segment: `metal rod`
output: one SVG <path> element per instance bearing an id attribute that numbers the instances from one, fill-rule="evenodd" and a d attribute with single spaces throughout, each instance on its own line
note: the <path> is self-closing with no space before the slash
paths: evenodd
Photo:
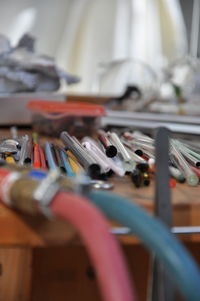
<path id="1" fill-rule="evenodd" d="M 171 195 L 169 185 L 170 176 L 169 169 L 169 131 L 165 128 L 161 127 L 157 129 L 155 140 L 156 169 L 155 178 L 156 176 L 155 195 L 155 215 L 159 218 L 165 223 L 167 227 L 171 228 L 172 224 L 172 214 Z M 171 301 L 175 300 L 175 296 L 174 287 L 170 279 L 156 257 L 154 255 L 152 258 L 152 277 L 151 282 L 149 287 L 150 291 L 151 301 Z"/>
<path id="2" fill-rule="evenodd" d="M 200 226 L 181 226 L 179 227 L 172 227 L 171 230 L 172 233 L 178 235 L 185 235 L 196 234 L 200 234 Z M 115 227 L 111 229 L 110 232 L 115 235 L 127 235 L 131 234 L 131 230 L 129 228 L 125 227 Z"/>
<path id="3" fill-rule="evenodd" d="M 157 121 L 171 123 L 193 124 L 200 125 L 200 121 L 199 117 L 194 116 L 190 116 L 184 115 L 185 116 L 180 115 L 168 114 L 161 114 L 145 112 L 135 112 L 121 111 L 117 111 L 107 110 L 105 115 L 109 117 L 107 118 L 116 118 L 121 119 L 121 118 L 134 120 L 153 121 Z"/>
<path id="4" fill-rule="evenodd" d="M 157 127 L 162 126 L 167 128 L 172 131 L 172 132 L 181 134 L 198 135 L 200 134 L 200 124 L 195 125 L 193 124 L 179 123 L 161 122 L 163 121 L 144 120 L 128 119 L 125 117 L 117 117 L 103 116 L 101 120 L 101 126 L 105 127 L 106 126 L 110 126 L 110 125 L 118 127 L 130 127 L 139 129 L 143 129 L 152 131 L 156 129 Z"/>
<path id="5" fill-rule="evenodd" d="M 99 164 L 97 164 L 95 160 L 90 156 L 89 155 L 82 146 L 83 145 L 79 145 L 67 132 L 62 132 L 60 137 L 63 142 L 67 147 L 77 158 L 84 167 L 88 173 L 91 177 L 96 176 L 94 177 L 99 176 L 100 172 L 100 168 Z"/>
<path id="6" fill-rule="evenodd" d="M 190 47 L 190 55 L 196 58 L 197 58 L 198 54 L 199 38 L 199 32 L 200 14 L 200 1 L 198 0 L 193 0 L 193 4 L 192 21 L 191 30 Z"/>

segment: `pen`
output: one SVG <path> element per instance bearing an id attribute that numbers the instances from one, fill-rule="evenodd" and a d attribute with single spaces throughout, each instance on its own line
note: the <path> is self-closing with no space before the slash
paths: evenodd
<path id="1" fill-rule="evenodd" d="M 144 151 L 146 151 L 151 152 L 154 156 L 155 151 L 155 147 L 151 144 L 148 144 L 148 143 L 136 140 L 132 142 L 132 144 L 141 149 Z"/>
<path id="2" fill-rule="evenodd" d="M 106 156 L 112 158 L 116 156 L 117 154 L 117 148 L 112 144 L 111 143 L 107 137 L 105 132 L 101 130 L 99 131 L 98 132 L 98 139 L 103 146 L 104 147 Z"/>
<path id="3" fill-rule="evenodd" d="M 191 166 L 192 171 L 198 176 L 199 179 L 200 177 L 200 169 L 198 169 L 195 167 Z"/>
<path id="4" fill-rule="evenodd" d="M 67 156 L 67 158 L 71 167 L 71 168 L 75 174 L 76 174 L 82 171 L 82 168 L 78 162 L 77 158 L 76 158 L 72 152 L 68 150 L 67 152 L 66 150 Z"/>
<path id="5" fill-rule="evenodd" d="M 200 153 L 200 144 L 196 142 L 186 141 L 182 140 L 184 141 L 180 140 L 182 141 L 179 140 L 180 143 L 181 141 L 182 145 L 183 145 L 191 150 L 195 152 Z"/>
<path id="6" fill-rule="evenodd" d="M 144 156 L 148 158 L 146 159 L 151 159 L 149 158 L 155 159 L 155 155 L 150 151 L 144 148 L 141 148 L 142 152 L 143 152 L 143 156 L 142 157 Z"/>
<path id="7" fill-rule="evenodd" d="M 40 160 L 41 168 L 45 170 L 47 169 L 47 165 L 45 156 L 43 148 L 40 144 L 39 146 L 39 150 Z"/>
<path id="8" fill-rule="evenodd" d="M 147 136 L 135 131 L 134 133 L 125 132 L 123 135 L 123 139 L 129 140 L 128 141 L 128 143 L 132 145 L 133 147 L 133 145 L 137 146 L 141 146 L 145 147 L 145 145 L 147 149 L 151 149 L 154 153 L 154 140 L 151 138 Z"/>
<path id="9" fill-rule="evenodd" d="M 57 166 L 59 167 L 60 171 L 65 172 L 66 172 L 65 165 L 64 167 L 63 161 L 61 157 L 60 151 L 56 145 L 51 144 L 51 148 L 53 156 Z"/>
<path id="10" fill-rule="evenodd" d="M 38 143 L 35 143 L 33 147 L 33 158 L 34 156 L 33 163 L 33 167 L 35 168 L 39 168 L 41 167 L 40 154 L 39 147 Z"/>
<path id="11" fill-rule="evenodd" d="M 200 168 L 200 160 L 197 159 L 191 155 L 186 151 L 185 150 L 178 147 L 180 151 L 188 162 L 192 165 L 196 167 L 196 168 Z"/>
<path id="12" fill-rule="evenodd" d="M 150 159 L 154 159 L 155 161 L 155 155 L 151 152 L 146 149 L 145 149 L 141 148 L 143 149 L 138 149 L 135 153 L 140 156 L 141 151 L 142 153 L 141 157 L 147 161 Z"/>
<path id="13" fill-rule="evenodd" d="M 183 145 L 176 141 L 173 141 L 173 143 L 177 146 L 179 150 L 188 162 L 192 165 L 198 168 L 200 168 L 200 160 L 193 156 L 189 151 L 189 149 L 185 148 Z"/>
<path id="14" fill-rule="evenodd" d="M 65 169 L 66 174 L 70 177 L 73 177 L 75 174 L 71 166 L 66 154 L 63 150 L 59 149 L 61 159 Z"/>
<path id="15" fill-rule="evenodd" d="M 20 153 L 19 161 L 19 165 L 30 164 L 31 162 L 30 151 L 31 153 L 30 146 L 31 148 L 30 141 L 28 135 L 24 135 L 26 136 L 22 137 L 22 143 Z"/>
<path id="16" fill-rule="evenodd" d="M 143 151 L 140 149 L 129 140 L 124 138 L 125 137 L 121 137 L 122 144 L 123 143 L 126 147 L 126 148 L 130 149 L 130 150 L 135 152 L 138 156 L 143 156 Z"/>
<path id="17" fill-rule="evenodd" d="M 199 154 L 196 152 L 187 147 L 183 144 L 176 140 L 172 140 L 172 144 L 173 143 L 177 146 L 178 146 L 183 150 L 184 150 L 194 157 L 198 160 L 200 160 L 200 154 Z"/>
<path id="18" fill-rule="evenodd" d="M 148 142 L 135 139 L 129 140 L 131 139 L 125 139 L 123 136 L 121 139 L 124 144 L 128 147 L 133 149 L 136 153 L 136 154 L 140 155 L 138 151 L 139 150 L 143 152 L 144 153 L 148 154 L 148 157 L 156 157 L 154 156 L 155 150 L 155 148 L 153 144 Z M 151 153 L 151 156 L 150 155 Z"/>
<path id="19" fill-rule="evenodd" d="M 100 174 L 100 167 L 92 157 L 87 154 L 85 150 L 73 139 L 70 136 L 67 132 L 62 132 L 60 138 L 61 136 L 61 139 L 67 148 L 72 151 L 72 152 L 77 158 L 82 165 L 83 165 L 87 172 L 89 176 L 94 177 L 98 177 Z"/>
<path id="20" fill-rule="evenodd" d="M 76 148 L 81 152 L 85 159 L 91 162 L 97 163 L 95 159 L 87 152 L 83 146 L 76 137 L 72 136 L 74 137 L 71 137 L 72 141 L 74 142 L 75 148 Z"/>
<path id="21" fill-rule="evenodd" d="M 114 145 L 117 149 L 117 150 L 121 155 L 123 157 L 124 161 L 130 161 L 131 159 L 130 155 L 129 154 L 125 148 L 117 134 L 113 132 L 108 132 L 108 137 L 110 138 Z"/>
<path id="22" fill-rule="evenodd" d="M 152 145 L 154 144 L 154 140 L 150 137 L 146 135 L 145 135 L 142 133 L 138 131 L 134 131 L 131 135 L 131 132 L 130 134 L 132 138 L 140 141 L 146 143 L 152 144 Z"/>
<path id="23" fill-rule="evenodd" d="M 142 157 L 138 155 L 134 152 L 130 150 L 130 149 L 125 146 L 127 151 L 129 154 L 131 158 L 131 160 L 132 160 L 137 163 L 139 163 L 139 162 L 141 163 L 144 162 L 142 163 L 146 162 Z"/>
<path id="24" fill-rule="evenodd" d="M 45 145 L 45 153 L 49 169 L 53 170 L 56 169 L 57 169 L 57 167 L 54 156 L 52 152 L 52 148 L 50 143 L 48 142 L 46 142 Z"/>
<path id="25" fill-rule="evenodd" d="M 96 161 L 101 167 L 101 171 L 104 173 L 106 173 L 111 169 L 107 162 L 103 160 L 101 156 L 100 157 L 96 149 L 93 144 L 89 141 L 85 141 L 81 144 L 85 147 L 89 153 Z"/>
<path id="26" fill-rule="evenodd" d="M 182 172 L 185 177 L 188 184 L 188 185 L 192 186 L 196 186 L 199 182 L 199 178 L 197 176 L 192 170 L 187 162 L 179 151 L 177 147 L 172 143 L 171 142 L 171 147 L 170 151 L 172 155 L 171 154 L 171 159 L 179 168 Z"/>
<path id="27" fill-rule="evenodd" d="M 106 153 L 102 152 L 100 148 L 96 145 L 91 138 L 87 137 L 85 137 L 84 139 L 83 137 L 83 142 L 89 142 L 91 146 L 90 146 L 93 150 L 93 151 L 100 161 L 100 162 L 98 163 L 103 162 L 103 166 L 105 163 L 105 168 L 107 169 L 107 173 L 110 169 L 113 169 L 111 170 L 117 174 L 117 175 L 122 176 L 125 174 L 124 168 L 123 167 L 116 164 L 113 162 L 116 162 L 118 157 L 116 156 L 112 158 L 108 158 L 105 154 Z"/>
<path id="28" fill-rule="evenodd" d="M 40 155 L 39 148 L 38 139 L 38 135 L 37 133 L 33 133 L 32 135 L 33 147 L 32 145 L 33 149 L 33 167 L 36 168 L 40 168 L 41 166 Z"/>

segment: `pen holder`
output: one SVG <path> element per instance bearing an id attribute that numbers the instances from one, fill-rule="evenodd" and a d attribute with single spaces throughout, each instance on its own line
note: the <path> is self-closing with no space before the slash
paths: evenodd
<path id="1" fill-rule="evenodd" d="M 99 128 L 101 116 L 105 115 L 105 111 L 102 106 L 93 104 L 77 102 L 63 103 L 64 102 L 33 101 L 28 102 L 28 107 L 32 112 L 32 125 L 35 130 L 39 133 L 51 136 L 58 137 L 62 131 L 67 131 L 70 135 L 75 136 L 79 138 L 89 135 L 93 135 L 94 132 Z"/>

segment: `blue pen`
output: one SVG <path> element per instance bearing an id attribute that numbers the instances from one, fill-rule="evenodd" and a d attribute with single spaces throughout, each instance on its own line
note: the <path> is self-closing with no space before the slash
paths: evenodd
<path id="1" fill-rule="evenodd" d="M 49 169 L 53 170 L 58 168 L 53 155 L 51 145 L 49 142 L 46 142 L 45 145 L 45 153 Z"/>
<path id="2" fill-rule="evenodd" d="M 75 176 L 75 174 L 72 169 L 65 153 L 63 150 L 59 150 L 62 162 L 65 168 L 66 172 L 69 177 L 71 177 Z"/>

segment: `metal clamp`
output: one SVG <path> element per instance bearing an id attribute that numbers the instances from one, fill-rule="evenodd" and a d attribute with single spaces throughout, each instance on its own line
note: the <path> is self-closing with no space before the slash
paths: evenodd
<path id="1" fill-rule="evenodd" d="M 36 189 L 33 194 L 33 198 L 40 203 L 43 207 L 47 207 L 49 205 L 53 198 L 60 188 L 58 181 L 61 177 L 61 173 L 60 173 L 59 169 L 54 169 L 56 170 L 51 170 L 47 175 L 41 182 Z"/>

